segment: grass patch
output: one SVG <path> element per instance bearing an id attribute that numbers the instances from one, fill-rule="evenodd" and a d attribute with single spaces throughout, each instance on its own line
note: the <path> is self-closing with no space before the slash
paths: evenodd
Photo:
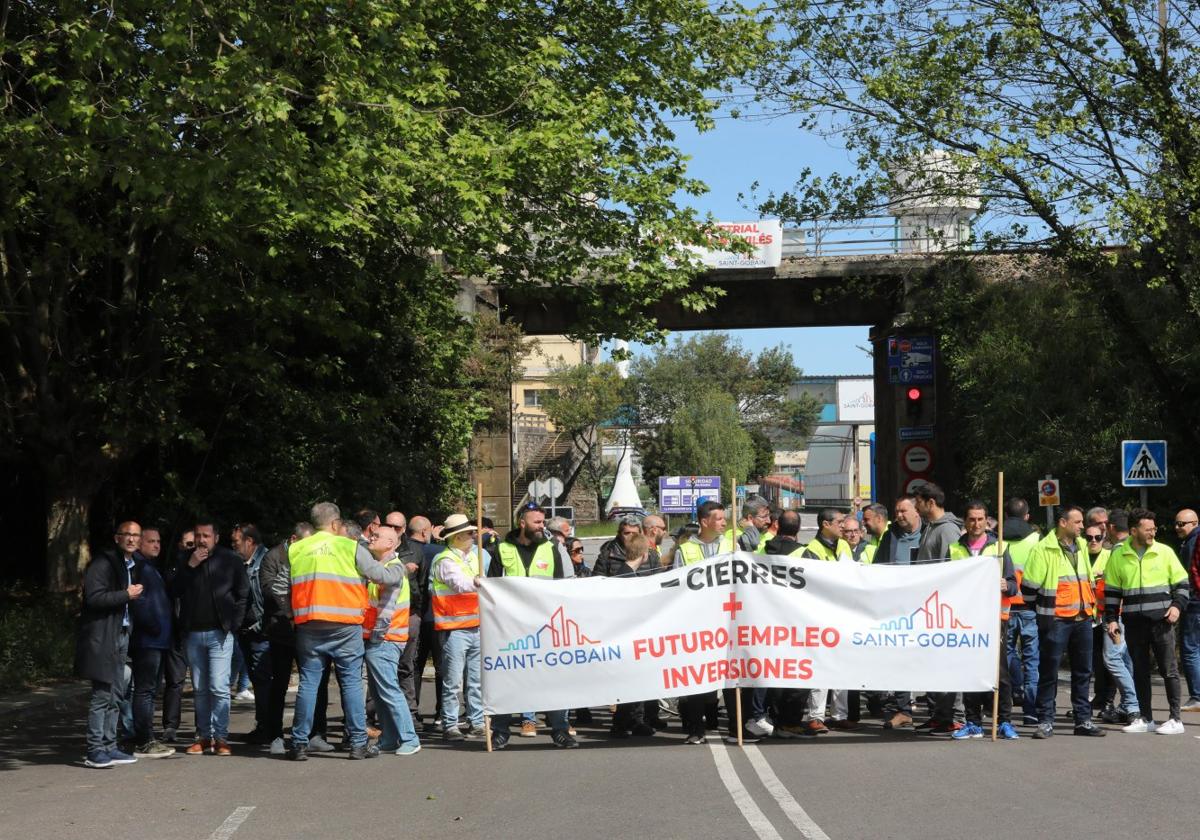
<path id="1" fill-rule="evenodd" d="M 0 691 L 7 692 L 34 686 L 51 680 L 69 678 L 72 674 L 76 635 L 77 595 L 61 596 L 17 584 L 0 592 Z"/>

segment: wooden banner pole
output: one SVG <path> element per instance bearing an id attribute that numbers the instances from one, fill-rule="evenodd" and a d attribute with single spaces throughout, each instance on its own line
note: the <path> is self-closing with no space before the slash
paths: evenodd
<path id="1" fill-rule="evenodd" d="M 739 523 L 737 489 L 736 479 L 734 477 L 731 481 L 731 495 L 733 523 L 732 527 L 733 541 L 733 552 L 739 551 L 738 538 L 738 531 Z M 738 746 L 743 748 L 743 714 L 741 688 L 740 684 L 735 690 L 735 728 Z"/>
<path id="2" fill-rule="evenodd" d="M 476 554 L 479 564 L 479 576 L 484 577 L 488 571 L 484 568 L 482 541 L 483 537 L 483 483 L 478 483 L 477 488 L 477 509 Z M 486 743 L 486 749 L 489 754 L 493 751 L 491 733 L 490 717 L 486 713 L 483 717 L 484 725 L 484 735 Z M 482 657 L 482 619 L 479 630 L 480 638 L 480 654 Z M 480 671 L 481 692 L 482 699 L 482 688 L 483 672 L 482 667 Z M 482 611 L 480 611 L 480 620 L 482 617 Z"/>
<path id="3" fill-rule="evenodd" d="M 998 507 L 997 511 L 998 533 L 998 550 L 1000 559 L 1001 579 L 1003 578 L 1005 544 L 1004 543 L 1004 474 L 1002 470 L 998 475 Z M 998 715 L 1000 684 L 1000 661 L 997 657 L 993 697 L 991 729 L 991 739 L 994 743 L 997 739 Z M 1003 636 L 1004 623 L 1002 619 L 998 618 L 998 631 L 997 636 L 1001 650 L 1000 657 L 1005 655 L 1005 640 Z"/>

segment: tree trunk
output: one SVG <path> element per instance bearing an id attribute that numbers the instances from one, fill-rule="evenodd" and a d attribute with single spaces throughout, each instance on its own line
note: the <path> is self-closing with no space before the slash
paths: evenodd
<path id="1" fill-rule="evenodd" d="M 89 530 L 90 495 L 79 492 L 50 492 L 47 507 L 46 583 L 50 592 L 64 592 L 77 589 L 80 585 L 83 571 L 90 559 Z"/>

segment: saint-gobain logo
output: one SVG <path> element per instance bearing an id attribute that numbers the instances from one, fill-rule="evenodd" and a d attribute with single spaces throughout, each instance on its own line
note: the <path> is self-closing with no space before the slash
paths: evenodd
<path id="1" fill-rule="evenodd" d="M 533 633 L 513 640 L 500 650 L 504 652 L 539 650 L 545 647 L 556 649 L 600 644 L 600 641 L 589 638 L 581 632 L 578 623 L 566 617 L 563 607 L 559 607 L 542 627 Z"/>
<path id="2" fill-rule="evenodd" d="M 483 656 L 483 670 L 487 672 L 531 668 L 541 666 L 552 667 L 582 665 L 622 659 L 620 645 L 604 645 L 598 640 L 590 638 L 582 632 L 577 622 L 567 617 L 563 607 L 559 607 L 539 629 L 528 635 L 514 639 L 499 649 L 496 656 Z"/>
<path id="3" fill-rule="evenodd" d="M 884 647 L 967 648 L 985 647 L 989 644 L 990 633 L 971 632 L 974 628 L 957 616 L 952 606 L 942 602 L 939 590 L 934 590 L 924 603 L 910 613 L 886 620 L 864 632 L 854 632 L 851 637 L 851 645 L 863 647 Z"/>

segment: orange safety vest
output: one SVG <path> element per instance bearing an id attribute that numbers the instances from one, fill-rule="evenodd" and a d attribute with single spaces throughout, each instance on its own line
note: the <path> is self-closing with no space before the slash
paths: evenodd
<path id="1" fill-rule="evenodd" d="M 431 588 L 435 630 L 451 630 L 476 628 L 480 626 L 479 613 L 478 594 L 474 592 L 457 592 L 441 579 L 438 573 L 444 559 L 459 565 L 466 576 L 475 578 L 479 573 L 478 548 L 473 548 L 466 558 L 462 558 L 454 549 L 447 547 L 434 558 L 431 579 Z"/>
<path id="2" fill-rule="evenodd" d="M 411 598 L 409 578 L 406 573 L 401 583 L 386 587 L 373 582 L 368 585 L 368 606 L 364 617 L 363 630 L 364 639 L 381 638 L 385 641 L 400 642 L 407 642 L 409 638 L 409 623 Z M 392 566 L 404 562 L 399 557 L 387 561 L 386 566 Z"/>
<path id="3" fill-rule="evenodd" d="M 322 531 L 289 545 L 288 553 L 290 570 L 291 600 L 295 624 L 299 625 L 316 620 L 344 624 L 361 625 L 368 602 L 367 584 L 359 573 L 355 561 L 357 542 Z"/>

